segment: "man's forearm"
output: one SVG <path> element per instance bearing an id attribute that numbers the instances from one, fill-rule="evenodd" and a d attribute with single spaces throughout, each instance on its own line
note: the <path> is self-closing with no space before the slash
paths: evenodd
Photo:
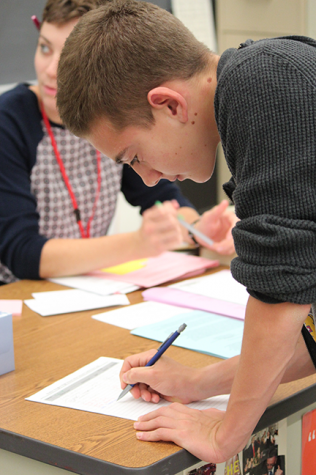
<path id="1" fill-rule="evenodd" d="M 283 377 L 289 364 L 294 361 L 302 325 L 308 313 L 310 307 L 287 303 L 273 305 L 265 304 L 255 299 L 250 296 L 247 307 L 242 349 L 232 388 L 231 395 L 226 414 L 217 434 L 217 443 L 228 450 L 235 446 L 236 453 L 243 448 Z"/>
<path id="2" fill-rule="evenodd" d="M 293 357 L 290 361 L 283 376 L 281 383 L 285 383 L 304 378 L 313 374 L 315 374 L 315 367 L 306 346 L 302 333 L 298 340 L 295 353 Z"/>
<path id="3" fill-rule="evenodd" d="M 197 382 L 201 391 L 201 398 L 206 398 L 215 395 L 230 394 L 239 363 L 240 355 L 233 357 L 200 369 Z M 308 351 L 304 339 L 300 333 L 294 354 L 287 366 L 281 381 L 282 384 L 307 377 L 316 373 L 315 367 Z"/>

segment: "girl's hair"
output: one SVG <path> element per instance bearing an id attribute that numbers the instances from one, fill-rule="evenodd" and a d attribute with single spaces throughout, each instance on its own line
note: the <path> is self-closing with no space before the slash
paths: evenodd
<path id="1" fill-rule="evenodd" d="M 101 0 L 48 0 L 44 8 L 43 12 L 42 21 L 45 22 L 61 24 L 65 23 L 75 18 L 79 18 L 89 11 L 97 7 L 101 4 L 104 4 L 105 2 Z"/>

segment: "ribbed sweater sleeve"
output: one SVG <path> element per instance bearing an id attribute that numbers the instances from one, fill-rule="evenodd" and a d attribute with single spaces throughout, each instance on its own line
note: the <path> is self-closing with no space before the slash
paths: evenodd
<path id="1" fill-rule="evenodd" d="M 248 288 L 249 293 L 259 299 L 270 303 L 284 301 L 304 304 L 316 302 L 316 200 L 315 196 L 316 176 L 316 48 L 297 38 L 265 40 L 254 43 L 249 42 L 239 50 L 228 50 L 221 58 L 218 73 L 218 84 L 215 100 L 216 117 L 226 159 L 233 178 L 226 187 L 235 204 L 236 213 L 240 220 L 233 232 L 238 257 L 233 260 L 231 269 L 234 277 Z"/>

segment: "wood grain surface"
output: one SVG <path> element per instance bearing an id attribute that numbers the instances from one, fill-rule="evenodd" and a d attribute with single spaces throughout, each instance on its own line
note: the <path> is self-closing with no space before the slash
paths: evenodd
<path id="1" fill-rule="evenodd" d="M 129 355 L 160 346 L 157 342 L 131 335 L 127 330 L 92 319 L 91 315 L 105 311 L 102 309 L 49 317 L 41 317 L 23 304 L 22 317 L 13 317 L 15 362 L 16 370 L 0 377 L 0 429 L 98 459 L 130 468 L 143 467 L 150 465 L 177 452 L 181 449 L 172 443 L 149 443 L 141 442 L 136 439 L 132 421 L 76 410 L 26 401 L 25 399 L 45 387 L 90 363 L 101 356 L 113 357 L 123 359 Z M 66 289 L 65 287 L 45 281 L 35 281 L 26 280 L 0 287 L 0 299 L 29 299 L 32 292 Z M 168 350 L 168 355 L 181 362 L 190 366 L 199 367 L 216 362 L 217 358 L 172 346 Z M 272 402 L 276 403 L 316 382 L 316 375 L 297 382 L 281 386 L 274 396 Z M 142 301 L 141 291 L 127 294 L 132 304 Z"/>

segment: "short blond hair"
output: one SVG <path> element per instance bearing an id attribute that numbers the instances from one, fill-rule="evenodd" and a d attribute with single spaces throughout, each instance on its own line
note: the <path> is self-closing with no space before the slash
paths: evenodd
<path id="1" fill-rule="evenodd" d="M 175 79 L 189 79 L 204 70 L 209 63 L 210 51 L 204 44 L 200 43 L 186 27 L 170 13 L 150 3 L 131 0 L 113 0 L 83 16 L 67 39 L 59 61 L 57 104 L 61 118 L 66 127 L 80 137 L 89 133 L 94 122 L 101 117 L 106 117 L 117 130 L 121 130 L 130 125 L 150 126 L 154 121 L 151 109 L 147 97 L 149 91 L 167 81 Z"/>

